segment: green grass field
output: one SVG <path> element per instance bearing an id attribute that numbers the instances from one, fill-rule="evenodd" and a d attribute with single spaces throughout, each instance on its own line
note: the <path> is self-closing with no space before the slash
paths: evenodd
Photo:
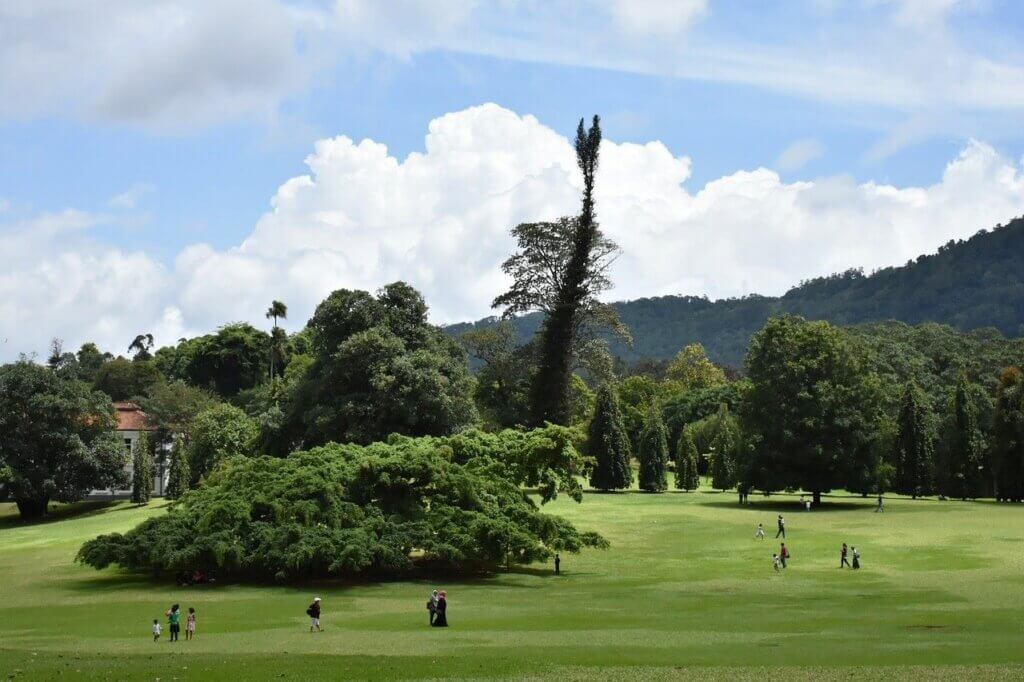
<path id="1" fill-rule="evenodd" d="M 425 582 L 311 585 L 296 587 L 221 586 L 184 589 L 114 570 L 99 572 L 72 563 L 80 542 L 100 533 L 128 529 L 161 507 L 136 508 L 126 503 L 73 507 L 46 523 L 22 526 L 10 505 L 0 505 L 0 679 L 125 679 L 198 680 L 414 678 L 645 679 L 950 679 L 1024 679 L 1024 508 L 986 503 L 889 500 L 885 514 L 874 514 L 872 501 L 853 497 L 829 497 L 823 510 L 799 512 L 793 496 L 753 497 L 753 506 L 739 509 L 732 493 L 587 494 L 582 505 L 560 500 L 550 509 L 605 534 L 613 548 L 564 557 L 562 577 L 543 564 L 478 580 L 456 579 L 437 585 L 449 590 L 449 630 L 428 629 L 424 602 L 432 584 Z M 194 642 L 151 642 L 150 623 L 174 602 L 198 608 L 199 632 Z M 780 575 L 771 569 L 775 514 L 786 513 L 792 561 Z M 314 595 L 323 596 L 325 633 L 309 634 L 304 609 Z M 838 548 L 843 540 L 861 549 L 863 568 L 858 572 L 838 569 Z M 758 520 L 770 533 L 764 542 L 752 539 Z"/>

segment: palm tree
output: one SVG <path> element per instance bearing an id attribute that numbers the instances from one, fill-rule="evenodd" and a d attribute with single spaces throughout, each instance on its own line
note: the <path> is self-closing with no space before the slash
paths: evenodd
<path id="1" fill-rule="evenodd" d="M 271 304 L 266 313 L 266 319 L 273 319 L 273 324 L 271 336 L 270 361 L 270 379 L 273 380 L 274 374 L 274 359 L 279 349 L 275 347 L 278 340 L 279 335 L 275 333 L 278 328 L 278 319 L 287 319 L 287 307 L 282 301 L 274 300 Z"/>

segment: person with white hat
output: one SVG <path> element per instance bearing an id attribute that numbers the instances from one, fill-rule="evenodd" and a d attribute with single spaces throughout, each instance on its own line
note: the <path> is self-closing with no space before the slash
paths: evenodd
<path id="1" fill-rule="evenodd" d="M 306 612 L 310 619 L 310 632 L 314 632 L 314 628 L 318 631 L 323 631 L 320 624 L 321 608 L 321 598 L 316 596 L 313 602 L 308 608 Z"/>

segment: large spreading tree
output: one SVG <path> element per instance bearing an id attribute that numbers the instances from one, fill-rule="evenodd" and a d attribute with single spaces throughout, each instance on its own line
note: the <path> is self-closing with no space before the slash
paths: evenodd
<path id="1" fill-rule="evenodd" d="M 871 443 L 879 403 L 876 386 L 864 371 L 859 353 L 841 330 L 825 322 L 809 322 L 797 316 L 772 318 L 752 339 L 746 362 L 750 385 L 743 410 L 744 430 L 751 439 L 752 449 L 743 468 L 750 487 L 771 491 L 787 488 L 799 488 L 812 492 L 815 504 L 820 503 L 820 494 L 865 477 L 864 471 L 876 468 Z"/>
<path id="2" fill-rule="evenodd" d="M 604 491 L 629 488 L 632 483 L 631 454 L 630 443 L 623 424 L 615 391 L 612 386 L 606 384 L 600 388 L 597 394 L 595 409 L 589 428 L 585 451 L 594 461 L 590 477 L 591 487 Z"/>
<path id="3" fill-rule="evenodd" d="M 6 492 L 15 502 L 23 519 L 45 516 L 50 501 L 71 502 L 80 500 L 92 489 L 124 488 L 127 484 L 126 466 L 128 455 L 122 441 L 114 432 L 114 413 L 109 397 L 80 381 L 31 362 L 23 361 L 0 367 L 0 470 L 4 470 Z"/>
<path id="4" fill-rule="evenodd" d="M 607 544 L 599 535 L 580 531 L 562 517 L 543 513 L 522 485 L 532 459 L 506 462 L 504 448 L 492 451 L 489 438 L 458 438 L 458 443 L 435 438 L 400 438 L 367 446 L 334 444 L 284 457 L 234 457 L 216 469 L 201 487 L 187 493 L 164 515 L 152 517 L 131 531 L 101 536 L 86 543 L 79 552 L 79 561 L 99 569 L 114 563 L 128 569 L 168 574 L 214 569 L 223 577 L 238 579 L 301 581 L 313 578 L 404 574 L 414 568 L 477 571 L 546 559 L 556 552 L 576 552 L 585 547 L 603 547 Z M 563 457 L 565 447 L 558 435 L 548 443 L 545 437 L 536 445 L 542 459 Z"/>

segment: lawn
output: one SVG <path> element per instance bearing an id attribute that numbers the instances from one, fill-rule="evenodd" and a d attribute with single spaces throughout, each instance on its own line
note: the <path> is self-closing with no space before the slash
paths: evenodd
<path id="1" fill-rule="evenodd" d="M 586 529 L 598 529 L 611 541 L 611 549 L 563 557 L 561 577 L 542 564 L 477 580 L 448 580 L 450 629 L 429 629 L 424 603 L 432 584 L 424 581 L 287 587 L 225 586 L 184 589 L 112 569 L 100 573 L 72 563 L 80 542 L 102 532 L 125 530 L 160 510 L 160 501 L 141 509 L 128 504 L 78 505 L 42 524 L 21 525 L 9 504 L 0 509 L 0 679 L 313 679 L 394 678 L 669 679 L 695 676 L 704 679 L 950 679 L 1021 679 L 1024 675 L 1021 614 L 1024 603 L 1024 508 L 984 503 L 889 499 L 885 514 L 874 514 L 872 500 L 841 496 L 826 498 L 825 509 L 800 512 L 793 496 L 753 497 L 751 507 L 737 507 L 734 494 L 707 493 L 587 494 L 582 505 L 563 499 L 549 506 Z M 151 642 L 150 623 L 174 602 L 197 608 L 200 628 L 195 642 Z M 785 513 L 792 562 L 781 575 L 771 569 L 775 514 Z M 309 634 L 304 609 L 314 595 L 323 597 L 325 633 Z M 842 540 L 861 549 L 863 568 L 858 572 L 837 569 Z M 758 520 L 770 531 L 764 542 L 752 539 Z"/>

